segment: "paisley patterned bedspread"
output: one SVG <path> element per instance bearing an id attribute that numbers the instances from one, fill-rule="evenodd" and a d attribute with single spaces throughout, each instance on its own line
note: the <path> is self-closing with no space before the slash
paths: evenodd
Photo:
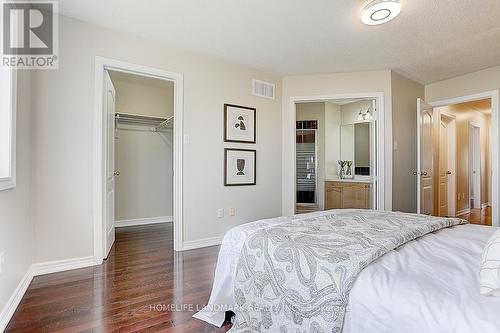
<path id="1" fill-rule="evenodd" d="M 287 332 L 291 333 L 308 332 L 342 332 L 343 323 L 348 301 L 349 293 L 359 273 L 373 261 L 388 252 L 414 239 L 443 228 L 466 223 L 462 219 L 433 217 L 413 214 L 364 210 L 333 210 L 320 214 L 292 217 L 280 223 L 248 233 L 240 253 L 234 284 L 234 296 L 236 304 L 236 320 L 230 332 Z"/>

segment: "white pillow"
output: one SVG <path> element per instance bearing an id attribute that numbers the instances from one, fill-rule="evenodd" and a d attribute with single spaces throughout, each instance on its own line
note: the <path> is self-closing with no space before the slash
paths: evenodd
<path id="1" fill-rule="evenodd" d="M 481 264 L 480 279 L 480 293 L 489 296 L 500 296 L 500 230 L 498 230 L 488 241 L 483 251 Z"/>

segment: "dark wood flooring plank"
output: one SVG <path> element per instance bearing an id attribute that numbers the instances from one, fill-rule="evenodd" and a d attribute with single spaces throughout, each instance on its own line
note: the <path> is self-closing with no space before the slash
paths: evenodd
<path id="1" fill-rule="evenodd" d="M 158 224 L 156 225 L 132 227 L 117 229 L 116 241 L 108 259 L 102 265 L 93 267 L 35 277 L 8 326 L 6 332 L 183 332 L 226 332 L 230 327 L 230 322 L 220 329 L 192 318 L 192 314 L 202 307 L 208 301 L 214 276 L 218 247 L 213 247 L 177 253 L 173 251 L 172 224 Z M 177 303 L 193 304 L 193 311 L 169 311 L 161 307 Z M 160 309 L 154 307 L 160 304 Z"/>

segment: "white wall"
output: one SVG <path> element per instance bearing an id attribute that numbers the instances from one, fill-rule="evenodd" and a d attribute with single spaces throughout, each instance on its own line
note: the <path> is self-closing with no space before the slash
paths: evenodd
<path id="1" fill-rule="evenodd" d="M 37 125 L 32 134 L 34 139 L 33 202 L 32 208 L 35 225 L 35 262 L 93 255 L 92 184 L 92 117 L 94 97 L 94 58 L 98 55 L 172 71 L 184 73 L 184 131 L 190 138 L 190 144 L 184 146 L 184 242 L 220 236 L 235 225 L 281 214 L 281 168 L 279 164 L 281 157 L 281 115 L 280 78 L 274 75 L 172 48 L 86 24 L 69 18 L 60 17 L 60 70 L 36 72 L 34 78 L 34 121 Z M 223 106 L 224 102 L 257 107 L 257 145 L 223 144 Z M 257 149 L 257 185 L 245 187 L 223 187 L 223 149 L 230 146 Z M 277 100 L 259 99 L 251 95 L 251 78 L 269 81 L 277 84 Z M 236 208 L 236 216 L 217 219 L 217 208 Z"/>
<path id="2" fill-rule="evenodd" d="M 115 108 L 117 112 L 133 114 L 142 114 L 157 117 L 169 117 L 173 115 L 174 93 L 174 86 L 173 82 L 169 81 L 145 77 L 125 73 L 109 71 L 112 79 L 117 95 Z"/>
<path id="3" fill-rule="evenodd" d="M 325 105 L 325 178 L 328 179 L 337 178 L 338 174 L 337 167 L 337 163 L 340 159 L 340 150 L 341 152 L 340 143 L 341 138 L 340 131 L 341 117 L 340 106 L 335 104 L 326 102 Z"/>
<path id="4" fill-rule="evenodd" d="M 385 165 L 385 177 L 389 185 L 392 178 L 392 121 L 391 113 L 392 109 L 391 88 L 391 74 L 390 70 L 380 71 L 310 75 L 287 76 L 283 78 L 283 101 L 282 110 L 283 124 L 290 124 L 290 101 L 291 97 L 305 96 L 322 96 L 336 94 L 353 94 L 383 92 L 385 101 Z M 289 174 L 288 159 L 283 159 L 282 186 L 283 193 L 293 193 L 292 185 L 287 180 L 294 177 Z M 282 204 L 283 208 L 283 213 L 287 214 L 288 212 L 293 211 L 293 203 L 289 202 L 289 197 L 284 196 Z M 392 205 L 392 192 L 389 187 L 385 194 L 386 209 L 391 209 Z M 293 156 L 292 148 L 287 145 L 282 148 L 282 156 Z M 283 132 L 282 142 L 287 142 L 289 132 Z"/>
<path id="5" fill-rule="evenodd" d="M 425 86 L 425 98 L 427 102 L 433 102 L 458 97 L 475 94 L 487 91 L 496 90 L 500 90 L 500 66 L 496 66 L 491 68 L 468 74 L 434 83 L 429 84 Z"/>
<path id="6" fill-rule="evenodd" d="M 33 250 L 32 244 L 33 240 L 33 228 L 30 217 L 30 168 L 32 161 L 30 154 L 31 150 L 31 120 L 31 105 L 30 92 L 31 88 L 30 71 L 18 71 L 17 126 L 16 134 L 17 176 L 17 187 L 0 192 L 0 253 L 4 253 L 3 269 L 0 275 L 0 319 L 2 319 L 1 315 L 7 302 L 18 285 L 27 272 L 32 262 Z"/>
<path id="7" fill-rule="evenodd" d="M 120 125 L 116 133 L 118 138 L 115 142 L 115 169 L 120 172 L 120 176 L 116 178 L 115 205 L 115 221 L 136 219 L 173 216 L 173 131 L 169 130 L 158 132 L 152 132 L 148 126 L 140 126 Z"/>

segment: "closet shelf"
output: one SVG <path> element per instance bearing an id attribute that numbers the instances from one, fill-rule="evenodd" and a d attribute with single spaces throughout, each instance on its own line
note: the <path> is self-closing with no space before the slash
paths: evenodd
<path id="1" fill-rule="evenodd" d="M 167 128 L 169 125 L 173 124 L 173 116 L 168 118 L 148 116 L 135 114 L 120 113 L 116 112 L 115 115 L 115 120 L 118 122 L 137 124 L 149 125 L 150 126 L 155 127 L 155 131 Z"/>

